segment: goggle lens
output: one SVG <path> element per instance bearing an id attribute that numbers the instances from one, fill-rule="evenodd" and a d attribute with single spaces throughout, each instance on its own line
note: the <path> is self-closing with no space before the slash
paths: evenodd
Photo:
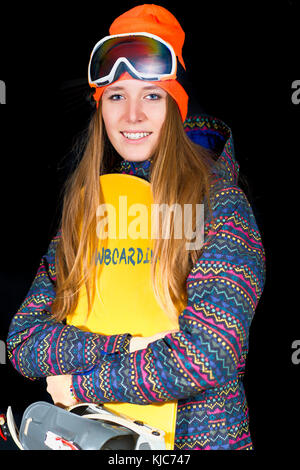
<path id="1" fill-rule="evenodd" d="M 167 46 L 151 37 L 141 36 L 130 36 L 126 37 L 117 37 L 109 39 L 102 44 L 94 51 L 90 66 L 90 75 L 92 82 L 108 76 L 117 60 L 122 57 L 126 58 L 136 70 L 141 74 L 151 74 L 155 75 L 162 74 L 170 74 L 172 69 L 172 57 L 171 52 Z"/>

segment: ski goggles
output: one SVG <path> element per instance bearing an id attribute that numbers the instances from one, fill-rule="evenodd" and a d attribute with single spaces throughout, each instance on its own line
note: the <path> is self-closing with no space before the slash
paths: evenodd
<path id="1" fill-rule="evenodd" d="M 177 62 L 175 53 L 171 45 L 166 42 L 158 36 L 148 33 L 140 32 L 142 33 L 130 33 L 107 36 L 100 40 L 95 46 L 91 54 L 88 70 L 88 75 L 89 85 L 93 87 L 101 87 L 112 83 L 117 80 L 124 71 L 128 71 L 133 78 L 151 81 L 156 81 L 176 79 Z"/>

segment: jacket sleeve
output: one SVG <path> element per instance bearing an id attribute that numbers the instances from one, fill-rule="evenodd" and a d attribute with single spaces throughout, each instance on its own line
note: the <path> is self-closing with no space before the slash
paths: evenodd
<path id="1" fill-rule="evenodd" d="M 79 373 L 85 370 L 90 370 L 103 354 L 112 354 L 127 349 L 131 336 L 126 334 L 120 335 L 105 336 L 83 331 L 73 326 L 58 322 L 51 318 L 51 306 L 55 298 L 55 283 L 56 279 L 55 262 L 55 254 L 60 235 L 60 230 L 50 243 L 47 253 L 42 258 L 36 275 L 25 299 L 18 311 L 13 317 L 10 326 L 7 341 L 8 355 L 15 369 L 23 375 L 30 378 L 45 377 L 51 375 Z"/>
<path id="2" fill-rule="evenodd" d="M 204 251 L 193 267 L 187 279 L 188 302 L 186 307 L 179 317 L 180 331 L 152 343 L 145 349 L 129 353 L 124 353 L 112 358 L 108 356 L 95 365 L 93 369 L 82 375 L 73 375 L 73 384 L 77 397 L 80 401 L 97 402 L 126 402 L 138 404 L 146 404 L 187 398 L 196 394 L 205 389 L 222 385 L 234 379 L 243 372 L 247 353 L 249 328 L 265 282 L 265 257 L 260 235 L 252 210 L 245 195 L 239 187 L 226 185 L 216 192 L 213 207 L 213 217 L 215 225 L 210 222 L 205 225 Z"/>

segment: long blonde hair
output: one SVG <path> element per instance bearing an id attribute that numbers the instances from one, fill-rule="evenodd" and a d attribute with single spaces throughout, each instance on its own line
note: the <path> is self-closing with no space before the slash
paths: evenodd
<path id="1" fill-rule="evenodd" d="M 95 294 L 95 264 L 93 256 L 99 246 L 99 240 L 96 233 L 96 210 L 101 201 L 101 192 L 99 175 L 110 172 L 122 159 L 113 148 L 108 139 L 103 122 L 100 103 L 99 107 L 92 116 L 89 125 L 83 154 L 77 167 L 66 181 L 61 220 L 61 235 L 56 252 L 56 297 L 52 306 L 52 315 L 57 321 L 61 321 L 74 312 L 78 303 L 80 289 L 85 285 L 88 303 L 88 315 L 91 311 Z M 183 204 L 192 204 L 192 207 L 205 201 L 209 207 L 211 178 L 210 166 L 215 157 L 212 152 L 192 142 L 186 134 L 176 102 L 168 94 L 166 118 L 162 127 L 159 142 L 152 158 L 150 180 L 154 204 L 178 204 L 183 208 Z M 186 250 L 186 237 L 174 238 L 174 216 L 169 220 L 162 221 L 162 231 L 165 223 L 170 223 L 170 238 L 159 237 L 153 241 L 153 254 L 151 268 L 152 283 L 156 299 L 170 318 L 174 319 L 185 306 L 187 300 L 186 279 L 193 265 L 197 261 L 201 250 Z M 192 227 L 196 229 L 196 218 L 194 210 Z"/>

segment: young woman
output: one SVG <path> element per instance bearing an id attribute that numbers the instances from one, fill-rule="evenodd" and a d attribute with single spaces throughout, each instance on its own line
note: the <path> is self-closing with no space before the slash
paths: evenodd
<path id="1" fill-rule="evenodd" d="M 94 89 L 97 108 L 92 115 L 84 153 L 66 188 L 60 229 L 42 259 L 36 276 L 25 300 L 12 319 L 7 344 L 13 366 L 24 376 L 33 378 L 47 377 L 48 390 L 54 402 L 69 406 L 79 401 L 108 403 L 123 402 L 143 405 L 178 400 L 175 449 L 252 449 L 247 406 L 242 380 L 245 369 L 250 325 L 265 283 L 265 259 L 260 234 L 251 208 L 245 195 L 238 185 L 238 164 L 235 159 L 231 131 L 222 121 L 209 116 L 198 116 L 186 119 L 188 98 L 180 80 L 185 67 L 181 53 L 185 35 L 179 23 L 170 12 L 159 6 L 146 4 L 133 8 L 116 19 L 110 27 L 110 37 L 100 41 L 93 50 L 89 68 L 89 83 Z M 101 335 L 66 324 L 66 317 L 76 309 L 78 293 L 84 282 L 92 304 L 94 288 L 93 263 L 89 264 L 87 253 L 94 251 L 97 245 L 95 213 L 100 199 L 99 174 L 122 173 L 135 175 L 150 182 L 155 204 L 205 204 L 204 243 L 201 249 L 185 250 L 186 239 L 157 239 L 153 249 L 153 267 L 158 258 L 163 281 L 161 301 L 170 316 L 177 315 L 179 328 L 144 338 L 128 334 Z M 81 238 L 78 237 L 78 221 L 82 221 Z M 81 260 L 86 271 L 82 279 Z M 155 291 L 156 276 L 154 272 L 153 287 Z"/>

